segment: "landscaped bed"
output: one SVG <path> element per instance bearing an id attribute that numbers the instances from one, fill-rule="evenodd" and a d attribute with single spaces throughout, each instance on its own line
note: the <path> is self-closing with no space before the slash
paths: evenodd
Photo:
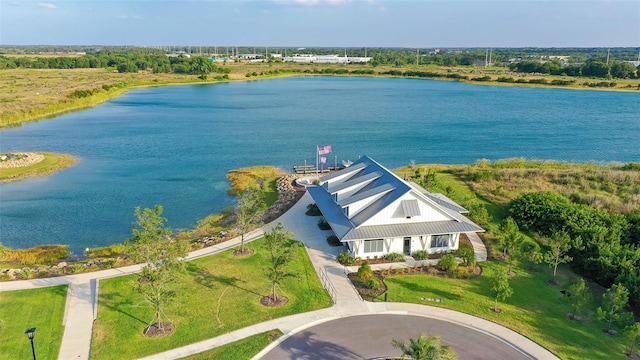
<path id="1" fill-rule="evenodd" d="M 100 281 L 98 317 L 95 323 L 92 344 L 92 359 L 111 359 L 134 358 L 150 355 L 210 338 L 263 321 L 331 306 L 331 299 L 322 287 L 301 243 L 294 243 L 297 260 L 292 261 L 289 270 L 299 275 L 299 278 L 289 278 L 283 281 L 279 293 L 290 299 L 286 305 L 279 307 L 266 307 L 259 302 L 262 297 L 270 294 L 271 284 L 263 274 L 263 268 L 268 262 L 266 250 L 261 249 L 262 238 L 248 244 L 256 253 L 246 257 L 235 257 L 231 250 L 187 263 L 187 274 L 181 277 L 175 300 L 165 308 L 166 319 L 176 325 L 174 334 L 159 338 L 145 338 L 142 331 L 153 319 L 153 310 L 147 306 L 134 287 L 138 274 Z"/>

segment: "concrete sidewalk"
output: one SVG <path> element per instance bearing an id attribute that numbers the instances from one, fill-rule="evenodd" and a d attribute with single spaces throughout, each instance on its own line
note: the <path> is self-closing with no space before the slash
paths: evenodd
<path id="1" fill-rule="evenodd" d="M 0 291 L 11 291 L 63 285 L 68 285 L 67 301 L 65 305 L 65 314 L 63 320 L 64 331 L 58 359 L 69 359 L 88 360 L 90 355 L 91 342 L 93 323 L 97 315 L 98 289 L 99 280 L 108 278 L 136 273 L 142 270 L 142 264 L 93 272 L 50 278 L 26 280 L 0 283 Z M 240 236 L 216 245 L 193 251 L 185 258 L 187 261 L 210 255 L 239 246 L 241 241 Z M 245 242 L 250 242 L 261 237 L 264 232 L 261 228 L 248 233 L 245 237 Z"/>
<path id="2" fill-rule="evenodd" d="M 335 261 L 337 255 L 344 247 L 332 247 L 327 244 L 326 237 L 332 232 L 319 230 L 316 224 L 319 218 L 305 215 L 307 205 L 313 202 L 308 192 L 286 213 L 269 225 L 247 234 L 245 242 L 250 242 L 260 237 L 278 222 L 282 222 L 303 243 L 315 268 L 335 302 L 333 307 L 305 313 L 293 315 L 257 324 L 213 338 L 150 356 L 143 359 L 176 359 L 198 353 L 276 328 L 281 330 L 286 334 L 254 357 L 258 359 L 288 337 L 304 329 L 320 323 L 343 317 L 376 314 L 400 314 L 415 315 L 447 321 L 472 328 L 490 335 L 517 349 L 533 359 L 557 359 L 554 355 L 525 337 L 497 324 L 465 314 L 450 310 L 417 304 L 395 303 L 379 303 L 363 302 L 346 275 L 350 271 Z M 59 355 L 59 359 L 89 359 L 93 322 L 97 315 L 97 299 L 100 279 L 131 274 L 141 271 L 142 265 L 133 265 L 126 267 L 68 276 L 0 283 L 0 291 L 8 291 L 69 284 L 64 323 L 65 327 Z M 186 259 L 190 260 L 224 251 L 238 246 L 242 240 L 238 237 L 223 243 L 191 252 Z M 469 237 L 472 242 L 478 261 L 486 260 L 486 250 L 477 235 L 473 234 Z"/>

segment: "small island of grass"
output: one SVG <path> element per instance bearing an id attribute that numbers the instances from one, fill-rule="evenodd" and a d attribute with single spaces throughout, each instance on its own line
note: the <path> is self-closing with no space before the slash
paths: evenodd
<path id="1" fill-rule="evenodd" d="M 9 182 L 23 180 L 27 178 L 43 176 L 49 175 L 63 169 L 71 167 L 75 163 L 77 159 L 70 155 L 66 154 L 59 154 L 44 152 L 40 153 L 26 152 L 10 153 L 0 154 L 0 182 Z"/>

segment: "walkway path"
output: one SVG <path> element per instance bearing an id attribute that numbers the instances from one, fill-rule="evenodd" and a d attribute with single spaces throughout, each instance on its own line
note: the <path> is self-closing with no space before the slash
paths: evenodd
<path id="1" fill-rule="evenodd" d="M 363 301 L 344 274 L 349 270 L 335 261 L 335 257 L 343 247 L 330 247 L 326 241 L 326 236 L 332 232 L 319 230 L 316 225 L 318 218 L 304 215 L 307 205 L 313 201 L 308 193 L 286 213 L 274 222 L 283 222 L 285 226 L 293 232 L 296 238 L 304 242 L 311 260 L 318 272 L 326 271 L 328 280 L 335 291 L 335 306 L 325 309 L 290 316 L 261 323 L 213 338 L 151 356 L 144 359 L 175 359 L 201 352 L 275 328 L 282 330 L 286 334 L 254 357 L 258 359 L 294 333 L 319 323 L 350 316 L 374 314 L 409 314 L 448 321 L 487 333 L 516 348 L 531 358 L 548 359 L 557 358 L 545 349 L 528 339 L 502 326 L 465 314 L 450 310 L 416 304 L 396 303 L 372 303 Z M 59 359 L 89 359 L 93 321 L 96 317 L 98 285 L 100 279 L 140 272 L 141 264 L 126 267 L 75 275 L 54 278 L 29 280 L 0 283 L 0 291 L 7 291 L 68 284 L 70 292 L 65 311 L 65 328 L 59 355 Z M 188 255 L 187 260 L 206 256 L 238 246 L 241 242 L 239 237 L 214 246 L 192 252 Z M 482 245 L 481 240 L 470 235 L 478 260 L 486 259 L 486 251 L 475 245 Z M 268 226 L 247 234 L 245 241 L 251 241 L 260 237 Z"/>

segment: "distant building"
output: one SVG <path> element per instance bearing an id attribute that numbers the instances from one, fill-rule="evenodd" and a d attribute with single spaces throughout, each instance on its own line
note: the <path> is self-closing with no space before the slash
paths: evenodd
<path id="1" fill-rule="evenodd" d="M 372 59 L 369 57 L 341 57 L 337 55 L 321 55 L 299 54 L 282 58 L 284 62 L 311 63 L 336 64 L 359 63 L 365 63 L 370 61 Z"/>

